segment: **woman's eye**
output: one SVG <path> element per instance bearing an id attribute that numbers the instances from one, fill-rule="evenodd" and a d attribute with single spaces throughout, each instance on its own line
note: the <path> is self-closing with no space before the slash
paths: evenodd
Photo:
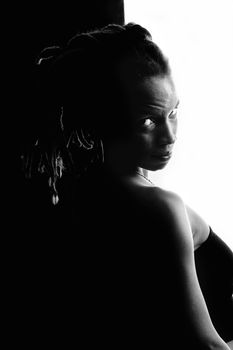
<path id="1" fill-rule="evenodd" d="M 154 126 L 155 125 L 155 121 L 153 119 L 149 118 L 146 118 L 142 120 L 142 126 L 147 127 Z"/>
<path id="2" fill-rule="evenodd" d="M 169 115 L 169 119 L 176 119 L 177 115 L 178 108 L 174 108 Z"/>

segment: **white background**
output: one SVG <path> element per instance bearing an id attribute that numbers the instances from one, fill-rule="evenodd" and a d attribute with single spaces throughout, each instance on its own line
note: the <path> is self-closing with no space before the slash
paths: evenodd
<path id="1" fill-rule="evenodd" d="M 138 23 L 147 28 L 151 33 L 154 41 L 158 44 L 170 61 L 180 100 L 178 137 L 173 157 L 167 167 L 163 170 L 150 174 L 150 178 L 158 185 L 176 192 L 181 195 L 185 202 L 200 214 L 220 237 L 233 249 L 233 88 L 233 0 L 125 0 L 125 21 Z"/>

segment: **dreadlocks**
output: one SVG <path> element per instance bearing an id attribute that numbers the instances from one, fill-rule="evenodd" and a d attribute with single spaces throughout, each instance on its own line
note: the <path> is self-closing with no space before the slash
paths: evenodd
<path id="1" fill-rule="evenodd" d="M 150 33 L 145 28 L 133 23 L 123 25 L 109 25 L 101 29 L 76 35 L 63 48 L 56 46 L 45 48 L 40 54 L 36 61 L 36 94 L 38 103 L 35 107 L 36 119 L 38 123 L 32 144 L 22 153 L 23 169 L 27 177 L 31 177 L 33 173 L 39 172 L 48 175 L 48 183 L 51 190 L 52 201 L 55 205 L 58 201 L 57 180 L 61 178 L 64 171 L 73 172 L 76 176 L 80 176 L 93 164 L 104 162 L 104 144 L 108 137 L 108 115 L 110 106 L 114 106 L 114 114 L 122 115 L 126 122 L 124 130 L 118 125 L 114 125 L 115 137 L 120 137 L 128 131 L 127 124 L 127 104 L 118 73 L 117 66 L 125 60 L 129 61 L 127 74 L 135 80 L 152 75 L 166 75 L 170 73 L 169 63 L 159 48 L 152 40 Z"/>

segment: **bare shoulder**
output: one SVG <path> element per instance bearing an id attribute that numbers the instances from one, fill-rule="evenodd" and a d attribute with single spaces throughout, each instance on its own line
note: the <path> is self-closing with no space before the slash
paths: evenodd
<path id="1" fill-rule="evenodd" d="M 172 191 L 166 190 L 159 187 L 147 187 L 139 191 L 142 197 L 149 202 L 155 207 L 159 206 L 158 207 L 165 210 L 168 210 L 175 213 L 182 209 L 183 210 L 185 210 L 185 206 L 184 202 L 180 196 L 176 193 Z"/>
<path id="2" fill-rule="evenodd" d="M 184 200 L 176 193 L 159 188 L 155 188 L 154 193 L 155 199 L 164 211 L 165 216 L 168 220 L 173 218 L 176 222 L 181 220 L 186 226 L 189 225 L 191 232 L 194 246 L 194 250 L 198 249 L 206 240 L 208 237 L 210 230 L 208 223 L 204 220 L 202 216 L 184 202 Z"/>
<path id="3" fill-rule="evenodd" d="M 174 237 L 173 235 L 182 239 L 185 237 L 192 240 L 192 233 L 191 228 L 188 217 L 185 204 L 182 198 L 177 193 L 154 186 L 155 187 L 141 187 L 139 185 L 135 194 L 139 200 L 145 204 L 149 209 L 151 214 L 151 219 L 158 217 L 162 218 L 166 227 L 166 232 L 170 232 L 170 235 Z"/>
<path id="4" fill-rule="evenodd" d="M 164 218 L 166 227 L 167 234 L 174 243 L 174 249 L 178 249 L 177 254 L 183 258 L 187 255 L 192 255 L 194 248 L 194 244 L 192 231 L 191 226 L 187 212 L 185 204 L 181 196 L 174 192 L 157 187 L 151 188 L 150 199 L 154 206 Z M 181 255 L 178 254 L 181 253 Z"/>
<path id="5" fill-rule="evenodd" d="M 151 210 L 155 210 L 156 212 L 158 209 L 161 215 L 164 211 L 164 214 L 168 215 L 168 213 L 178 213 L 180 210 L 185 211 L 185 205 L 181 197 L 177 193 L 155 186 L 142 186 L 134 183 L 129 185 L 129 189 L 131 190 L 134 197 L 143 203 L 149 206 Z"/>
<path id="6" fill-rule="evenodd" d="M 196 249 L 208 238 L 209 232 L 209 226 L 205 220 L 195 211 L 189 206 L 185 203 L 181 196 L 176 193 L 172 191 L 166 190 L 159 187 L 144 187 L 139 190 L 138 193 L 144 201 L 147 201 L 151 208 L 153 208 L 162 215 L 164 215 L 166 221 L 173 223 L 175 228 L 178 223 L 179 228 L 183 223 L 183 227 L 186 227 L 186 231 L 190 231 L 192 236 L 194 245 L 194 249 Z M 183 233 L 183 230 L 179 231 Z"/>
<path id="7" fill-rule="evenodd" d="M 187 243 L 194 251 L 200 244 L 200 240 L 197 232 L 200 232 L 200 220 L 197 215 L 195 216 L 193 211 L 187 206 L 181 196 L 172 191 L 155 186 L 142 186 L 137 183 L 130 182 L 128 184 L 135 198 L 144 205 L 146 205 L 151 214 L 151 224 L 159 217 L 164 224 L 165 230 L 171 238 L 174 238 Z"/>
<path id="8" fill-rule="evenodd" d="M 153 188 L 154 196 L 165 205 L 171 206 L 171 209 L 174 205 L 184 205 L 184 203 L 181 197 L 176 193 L 172 191 L 163 189 L 159 187 L 155 187 Z"/>

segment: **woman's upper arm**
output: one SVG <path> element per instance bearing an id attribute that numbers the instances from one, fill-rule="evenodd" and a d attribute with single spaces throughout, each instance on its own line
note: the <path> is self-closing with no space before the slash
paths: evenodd
<path id="1" fill-rule="evenodd" d="M 193 237 L 195 249 L 197 249 L 208 237 L 210 230 L 210 228 L 208 224 L 199 214 L 186 204 L 185 206 L 188 216 L 189 221 L 191 226 Z"/>
<path id="2" fill-rule="evenodd" d="M 160 199 L 160 205 L 165 214 L 168 225 L 168 234 L 173 242 L 174 255 L 175 263 L 179 269 L 179 277 L 180 288 L 183 292 L 184 304 L 186 312 L 187 321 L 190 325 L 191 331 L 196 339 L 202 344 L 206 344 L 207 348 L 214 349 L 229 349 L 225 343 L 220 337 L 214 327 L 210 318 L 206 304 L 199 285 L 195 267 L 193 241 L 191 229 L 188 217 L 184 203 L 176 194 L 169 192 L 164 192 L 164 194 Z"/>

